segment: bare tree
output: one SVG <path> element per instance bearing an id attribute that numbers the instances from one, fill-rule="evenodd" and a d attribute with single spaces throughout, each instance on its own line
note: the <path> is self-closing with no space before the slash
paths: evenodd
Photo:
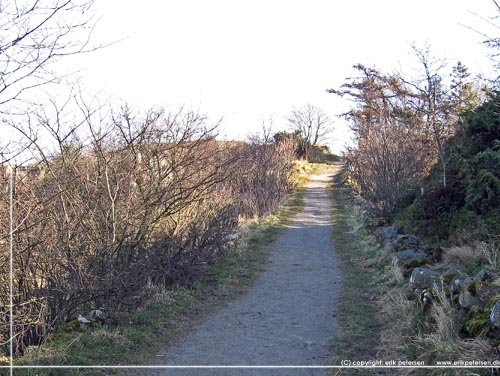
<path id="1" fill-rule="evenodd" d="M 351 121 L 351 129 L 356 133 L 357 145 L 346 154 L 346 164 L 352 177 L 362 194 L 387 215 L 398 209 L 404 199 L 430 170 L 431 166 L 438 161 L 443 174 L 443 185 L 446 189 L 448 160 L 445 150 L 446 144 L 456 133 L 460 125 L 459 118 L 461 111 L 470 109 L 479 103 L 479 97 L 469 79 L 467 69 L 461 64 L 457 64 L 451 76 L 451 83 L 447 82 L 442 72 L 445 66 L 444 61 L 431 58 L 429 49 L 422 50 L 415 47 L 415 53 L 422 68 L 417 79 L 409 80 L 401 74 L 384 74 L 374 68 L 369 68 L 360 64 L 354 67 L 361 77 L 350 78 L 339 90 L 331 89 L 327 91 L 341 96 L 348 95 L 357 105 L 344 115 Z"/>
<path id="2" fill-rule="evenodd" d="M 261 128 L 260 132 L 257 131 L 248 135 L 247 138 L 248 142 L 252 144 L 262 144 L 264 145 L 273 143 L 274 141 L 273 134 L 274 136 L 274 119 L 272 115 L 267 118 L 262 117 L 260 118 Z"/>
<path id="3" fill-rule="evenodd" d="M 91 11 L 92 0 L 6 0 L 0 2 L 0 109 L 7 103 L 17 100 L 21 100 L 26 92 L 34 88 L 48 83 L 55 82 L 60 78 L 53 68 L 53 64 L 65 56 L 72 55 L 95 49 L 88 44 L 94 25 L 94 17 Z"/>
<path id="4" fill-rule="evenodd" d="M 383 74 L 376 69 L 357 64 L 354 68 L 360 73 L 360 77 L 351 79 L 338 90 L 329 89 L 329 92 L 342 96 L 347 95 L 355 100 L 356 107 L 344 115 L 350 120 L 357 137 L 357 146 L 346 153 L 346 164 L 350 177 L 356 184 L 360 192 L 386 215 L 392 214 L 401 204 L 404 198 L 420 180 L 429 166 L 428 148 L 421 132 L 420 122 L 421 114 L 416 113 L 408 104 L 414 99 L 402 80 L 396 76 Z"/>
<path id="5" fill-rule="evenodd" d="M 414 92 L 413 97 L 418 100 L 412 102 L 416 112 L 422 114 L 422 125 L 430 144 L 434 147 L 435 153 L 441 166 L 443 188 L 447 187 L 447 170 L 448 162 L 444 148 L 447 141 L 456 134 L 459 127 L 459 116 L 463 111 L 473 108 L 479 104 L 479 95 L 474 90 L 466 67 L 460 62 L 455 66 L 451 75 L 452 81 L 450 85 L 446 84 L 443 72 L 447 65 L 444 59 L 438 59 L 432 56 L 429 45 L 423 49 L 413 46 L 415 54 L 421 66 L 420 79 L 410 81 L 400 77 Z"/>
<path id="6" fill-rule="evenodd" d="M 55 63 L 64 57 L 94 50 L 89 41 L 95 24 L 91 7 L 94 0 L 0 0 L 0 112 L 3 116 L 0 120 L 2 126 L 12 127 L 7 115 L 20 113 L 27 115 L 30 111 L 13 107 L 17 102 L 29 100 L 27 93 L 38 87 L 51 83 L 57 83 L 64 78 L 62 74 L 56 71 Z M 22 155 L 22 160 L 27 157 L 23 155 L 29 148 L 36 147 L 36 129 L 29 126 L 14 143 L 4 139 L 0 140 L 0 170 L 5 171 L 9 170 L 22 203 L 25 198 L 27 205 L 16 202 L 14 207 L 10 207 L 11 212 L 15 210 L 15 224 L 11 218 L 10 222 L 16 232 L 22 231 L 37 210 L 35 201 L 29 199 L 36 199 L 36 190 L 27 190 L 22 187 L 32 172 L 37 170 L 38 166 L 5 166 Z M 25 286 L 30 283 L 26 273 L 20 273 L 16 268 L 16 274 L 6 273 L 5 263 L 0 261 L 1 270 L 3 275 L 11 274 L 14 280 L 15 294 L 8 296 L 1 292 L 0 303 L 4 308 L 8 297 L 19 303 L 26 292 Z M 32 304 L 11 306 L 10 310 L 17 316 L 33 318 L 43 309 L 44 302 L 36 295 L 26 295 Z M 7 257 L 5 238 L 6 230 L 2 225 L 0 232 L 0 259 L 8 259 L 12 262 L 13 257 Z M 23 341 L 19 334 L 25 330 L 17 328 L 15 338 L 9 338 L 4 342 L 16 347 Z M 39 265 L 27 263 L 19 266 L 23 269 L 35 270 Z M 9 244 L 19 250 L 19 240 L 15 237 L 15 244 Z M 6 202 L 1 201 L 3 211 Z M 44 199 L 38 205 L 45 205 Z M 17 182 L 22 186 L 18 190 Z M 28 254 L 34 248 L 28 248 Z M 22 327 L 28 322 L 23 321 Z"/>
<path id="7" fill-rule="evenodd" d="M 500 29 L 500 25 L 498 22 L 498 14 L 500 14 L 500 6 L 498 0 L 490 0 L 494 5 L 496 9 L 497 14 L 491 17 L 487 17 L 476 14 L 476 16 L 484 22 L 486 27 L 491 27 L 491 30 L 487 32 L 479 31 L 481 30 L 475 28 L 469 27 L 471 30 L 481 35 L 484 39 L 483 43 L 492 50 L 491 57 L 492 61 L 497 72 L 496 77 L 492 80 L 490 80 L 490 85 L 497 90 L 500 82 L 500 77 L 498 73 L 500 69 L 500 64 L 499 60 L 500 54 L 500 37 L 497 36 Z"/>
<path id="8" fill-rule="evenodd" d="M 328 139 L 333 129 L 333 125 L 331 120 L 325 112 L 318 107 L 310 104 L 307 104 L 299 108 L 295 108 L 286 119 L 288 120 L 289 129 L 293 132 L 300 132 L 300 135 L 311 145 L 315 145 Z"/>

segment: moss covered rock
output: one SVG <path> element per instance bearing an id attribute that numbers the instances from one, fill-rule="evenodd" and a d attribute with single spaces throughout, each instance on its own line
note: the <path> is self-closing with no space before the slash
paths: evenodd
<path id="1" fill-rule="evenodd" d="M 403 267 L 403 271 L 405 276 L 410 276 L 414 268 L 419 267 L 426 265 L 432 265 L 433 261 L 427 253 L 420 250 L 412 249 L 408 250 L 400 251 L 395 254 L 396 259 L 399 266 Z"/>
<path id="2" fill-rule="evenodd" d="M 490 299 L 495 297 L 500 294 L 500 286 L 494 283 L 488 282 L 483 282 L 481 281 L 474 284 L 475 290 L 475 294 L 478 298 L 482 304 L 486 306 Z"/>
<path id="3" fill-rule="evenodd" d="M 464 327 L 467 333 L 473 336 L 484 336 L 490 331 L 491 327 L 490 315 L 488 313 L 483 307 L 478 305 L 473 305 L 469 310 L 465 318 L 464 323 Z"/>
<path id="4" fill-rule="evenodd" d="M 457 260 L 453 260 L 447 264 L 442 268 L 443 274 L 444 277 L 453 276 L 455 276 L 463 272 L 464 268 L 462 264 Z"/>

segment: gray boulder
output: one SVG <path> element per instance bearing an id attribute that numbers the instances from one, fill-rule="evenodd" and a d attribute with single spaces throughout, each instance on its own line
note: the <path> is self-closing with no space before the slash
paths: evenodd
<path id="1" fill-rule="evenodd" d="M 415 288 L 419 288 L 423 289 L 430 288 L 434 288 L 441 289 L 443 281 L 442 280 L 442 275 L 440 272 L 432 270 L 427 268 L 421 267 L 416 267 L 412 272 L 410 279 L 410 284 Z"/>
<path id="2" fill-rule="evenodd" d="M 97 309 L 91 310 L 89 314 L 91 319 L 95 320 L 96 321 L 105 321 L 106 319 L 106 314 L 103 312 L 102 307 L 101 309 Z"/>
<path id="3" fill-rule="evenodd" d="M 494 283 L 492 281 L 496 280 L 497 276 L 493 273 L 487 270 L 482 270 L 474 277 L 468 277 L 462 280 L 459 284 L 459 302 L 462 307 L 471 307 L 475 305 L 484 306 L 494 297 L 500 295 L 500 284 Z"/>
<path id="4" fill-rule="evenodd" d="M 429 255 L 425 252 L 419 250 L 411 249 L 413 250 L 408 250 L 396 252 L 395 256 L 399 266 L 403 267 L 404 271 L 404 275 L 409 276 L 414 268 L 419 267 L 426 265 L 431 265 L 433 262 Z"/>
<path id="5" fill-rule="evenodd" d="M 490 271 L 485 269 L 484 269 L 479 272 L 478 272 L 474 278 L 474 279 L 485 282 L 492 282 L 496 280 L 497 279 L 497 275 Z"/>
<path id="6" fill-rule="evenodd" d="M 421 247 L 421 243 L 419 239 L 419 238 L 414 235 L 404 234 L 400 234 L 395 237 L 394 237 L 390 244 L 394 249 L 396 251 L 402 251 L 410 249 L 420 249 Z"/>
<path id="7" fill-rule="evenodd" d="M 388 245 L 398 236 L 400 232 L 398 228 L 395 226 L 386 226 L 388 227 L 377 228 L 379 229 L 375 230 L 374 234 L 381 245 L 384 247 Z"/>
<path id="8" fill-rule="evenodd" d="M 459 294 L 460 292 L 460 287 L 463 282 L 468 278 L 470 278 L 467 274 L 463 273 L 459 273 L 458 275 L 454 276 L 450 283 L 450 290 L 452 294 Z"/>
<path id="9" fill-rule="evenodd" d="M 414 261 L 418 261 L 430 257 L 427 253 L 417 249 L 409 249 L 402 251 L 396 252 L 395 256 L 397 260 L 400 265 L 408 264 Z"/>
<path id="10" fill-rule="evenodd" d="M 468 308 L 476 305 L 480 305 L 479 299 L 468 292 L 464 291 L 459 293 L 459 303 L 461 307 Z"/>
<path id="11" fill-rule="evenodd" d="M 467 277 L 460 283 L 459 290 L 459 304 L 463 307 L 467 308 L 476 305 L 480 305 L 481 303 L 480 299 L 476 296 L 474 291 L 471 292 L 470 286 L 474 283 L 475 279 L 471 277 Z"/>
<path id="12" fill-rule="evenodd" d="M 447 265 L 442 268 L 443 272 L 443 276 L 447 277 L 450 276 L 454 276 L 459 274 L 462 272 L 463 268 L 462 264 L 458 261 L 455 260 L 450 262 Z"/>
<path id="13" fill-rule="evenodd" d="M 492 308 L 490 316 L 490 320 L 495 327 L 500 327 L 500 301 L 497 301 Z"/>
<path id="14" fill-rule="evenodd" d="M 474 290 L 474 295 L 480 300 L 481 304 L 486 305 L 490 299 L 496 296 L 500 295 L 500 285 L 488 282 L 484 282 L 480 281 L 473 284 Z"/>

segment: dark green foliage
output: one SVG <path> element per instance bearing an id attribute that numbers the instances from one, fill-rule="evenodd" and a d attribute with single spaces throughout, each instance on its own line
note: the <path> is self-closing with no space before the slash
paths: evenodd
<path id="1" fill-rule="evenodd" d="M 466 192 L 466 207 L 481 214 L 486 214 L 500 205 L 500 102 L 499 93 L 493 93 L 490 100 L 479 107 L 476 111 L 467 113 L 464 118 L 465 128 L 457 143 L 461 148 L 455 151 L 465 163 L 464 168 L 467 185 Z"/>
<path id="2" fill-rule="evenodd" d="M 446 145 L 445 150 L 449 161 L 448 170 L 448 184 L 445 189 L 441 184 L 441 168 L 435 165 L 426 181 L 423 195 L 418 195 L 411 205 L 407 206 L 397 217 L 407 226 L 428 237 L 443 240 L 454 238 L 463 239 L 466 234 L 476 238 L 499 233 L 500 214 L 500 93 L 492 93 L 489 100 L 475 110 L 467 112 L 462 119 L 460 132 Z"/>
<path id="3" fill-rule="evenodd" d="M 459 191 L 441 186 L 422 195 L 416 202 L 416 206 L 419 219 L 430 219 L 442 217 L 448 213 L 457 210 L 457 208 L 463 205 L 464 199 L 463 194 Z"/>
<path id="4" fill-rule="evenodd" d="M 468 114 L 465 118 L 465 130 L 459 143 L 464 146 L 461 150 L 457 150 L 465 163 L 464 169 L 467 187 L 466 192 L 466 207 L 478 213 L 487 215 L 490 211 L 498 208 L 500 203 L 500 96 L 496 93 L 491 96 L 490 101 L 486 102 L 474 112 Z"/>
<path id="5" fill-rule="evenodd" d="M 500 93 L 492 93 L 490 96 L 490 100 L 486 102 L 473 112 L 469 112 L 464 116 L 465 128 L 465 135 L 472 149 L 467 152 L 469 153 L 477 153 L 490 147 L 497 141 L 500 139 Z"/>
<path id="6" fill-rule="evenodd" d="M 439 186 L 428 191 L 423 195 L 417 197 L 412 207 L 405 209 L 406 219 L 411 222 L 411 230 L 415 231 L 421 235 L 428 237 L 446 238 L 452 225 L 454 214 L 463 203 L 464 199 L 463 194 L 461 195 L 459 190 L 454 190 L 449 186 L 446 188 Z"/>
<path id="7" fill-rule="evenodd" d="M 449 235 L 455 240 L 461 241 L 470 238 L 480 239 L 488 237 L 491 232 L 485 224 L 484 218 L 474 211 L 463 208 L 453 213 L 450 217 Z"/>
<path id="8" fill-rule="evenodd" d="M 477 154 L 472 161 L 472 167 L 468 182 L 466 199 L 468 207 L 480 213 L 486 213 L 492 208 L 498 207 L 500 203 L 500 140 L 493 140 L 493 146 Z"/>

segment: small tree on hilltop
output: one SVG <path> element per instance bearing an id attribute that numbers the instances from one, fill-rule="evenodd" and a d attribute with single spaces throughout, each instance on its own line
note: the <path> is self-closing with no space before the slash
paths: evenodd
<path id="1" fill-rule="evenodd" d="M 308 144 L 313 145 L 326 141 L 333 129 L 333 125 L 331 120 L 326 113 L 316 106 L 309 104 L 307 104 L 299 108 L 294 109 L 287 118 L 289 130 L 293 133 L 298 132 L 300 135 Z"/>

